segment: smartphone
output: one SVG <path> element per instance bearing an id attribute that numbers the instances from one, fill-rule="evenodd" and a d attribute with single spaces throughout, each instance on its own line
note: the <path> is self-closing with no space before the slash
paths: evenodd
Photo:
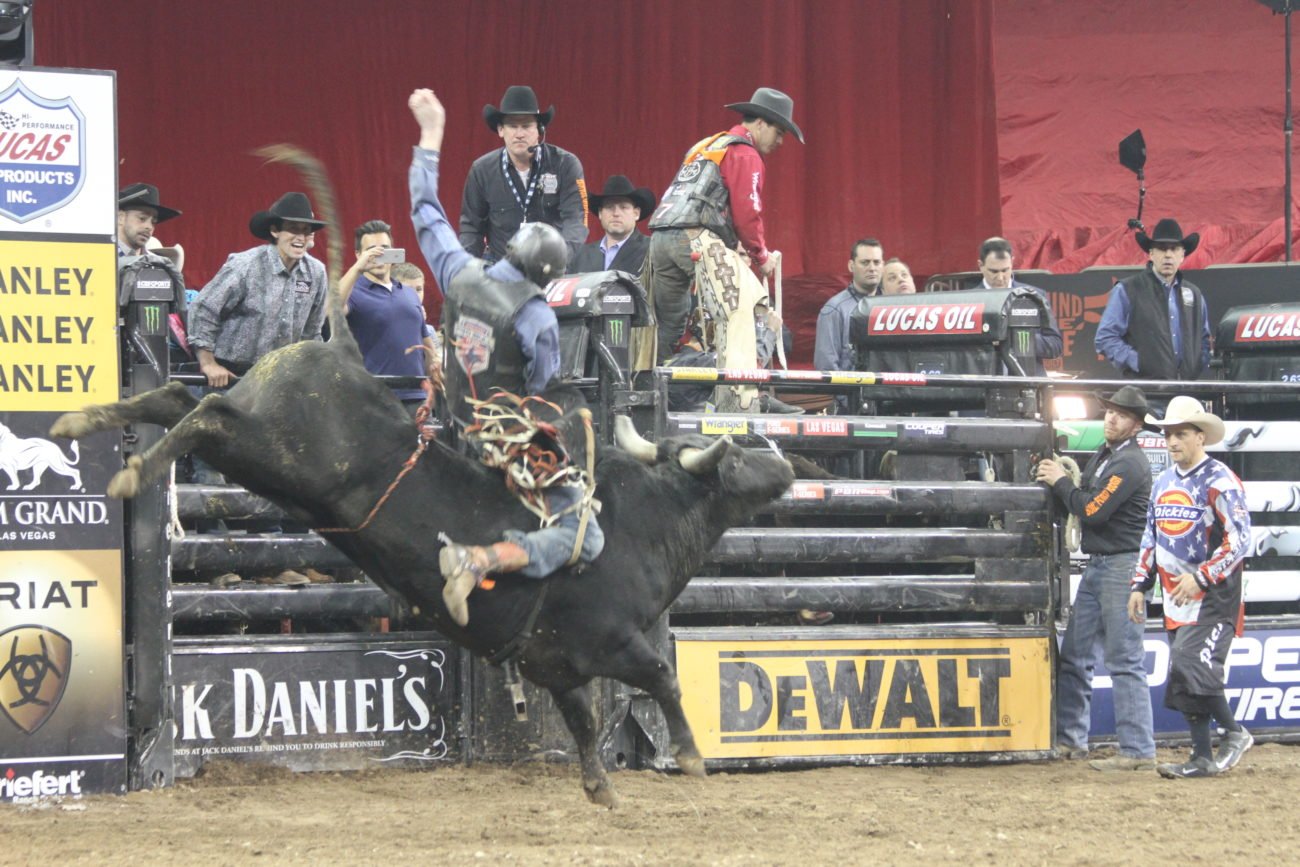
<path id="1" fill-rule="evenodd" d="M 402 263 L 406 261 L 404 248 L 389 248 L 381 253 L 375 260 L 376 264 L 393 264 Z"/>

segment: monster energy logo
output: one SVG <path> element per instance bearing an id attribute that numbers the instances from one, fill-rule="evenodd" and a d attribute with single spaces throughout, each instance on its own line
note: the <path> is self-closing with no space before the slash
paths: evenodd
<path id="1" fill-rule="evenodd" d="M 162 311 L 162 305 L 150 304 L 152 305 L 141 305 L 139 317 L 144 334 L 154 335 L 162 333 L 161 329 Z"/>
<path id="2" fill-rule="evenodd" d="M 626 344 L 626 337 L 624 329 L 625 325 L 625 320 L 621 318 L 614 318 L 607 321 L 607 327 L 610 340 L 614 346 L 622 346 Z"/>
<path id="3" fill-rule="evenodd" d="M 1027 330 L 1018 330 L 1016 333 L 1016 353 L 1023 356 L 1030 355 L 1031 333 Z"/>

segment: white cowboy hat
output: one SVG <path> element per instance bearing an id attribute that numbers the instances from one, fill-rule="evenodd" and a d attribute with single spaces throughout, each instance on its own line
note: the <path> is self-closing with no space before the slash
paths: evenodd
<path id="1" fill-rule="evenodd" d="M 1204 433 L 1206 446 L 1217 444 L 1223 440 L 1225 433 L 1224 423 L 1219 417 L 1206 411 L 1200 401 L 1190 396 L 1177 396 L 1170 401 L 1166 410 L 1164 419 L 1158 419 L 1148 413 L 1145 421 L 1163 429 L 1177 425 L 1186 424 L 1195 426 Z"/>

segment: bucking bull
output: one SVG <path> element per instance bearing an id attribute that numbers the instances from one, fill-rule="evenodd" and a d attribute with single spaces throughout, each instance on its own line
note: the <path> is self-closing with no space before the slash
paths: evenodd
<path id="1" fill-rule="evenodd" d="M 611 677 L 651 695 L 665 714 L 675 760 L 683 772 L 702 777 L 705 768 L 680 703 L 681 690 L 673 668 L 645 634 L 678 596 L 726 528 L 742 523 L 793 483 L 791 466 L 773 454 L 747 451 L 726 440 L 689 436 L 646 442 L 623 417 L 616 426 L 620 448 L 601 448 L 595 470 L 606 544 L 601 555 L 581 571 L 562 570 L 544 582 L 502 576 L 492 590 L 472 593 L 470 624 L 457 627 L 443 605 L 438 561 L 440 533 L 463 543 L 486 545 L 499 540 L 507 528 L 535 528 L 536 520 L 507 490 L 499 473 L 437 442 L 430 445 L 363 530 L 322 533 L 380 587 L 431 618 L 439 632 L 478 655 L 490 657 L 515 643 L 535 618 L 515 657 L 522 675 L 552 694 L 578 747 L 584 789 L 592 802 L 613 807 L 618 798 L 598 756 L 596 724 L 586 686 L 595 677 Z M 188 453 L 198 455 L 233 481 L 277 504 L 295 519 L 317 528 L 355 528 L 362 524 L 411 456 L 417 433 L 407 413 L 388 388 L 367 372 L 331 280 L 328 316 L 332 337 L 328 342 L 299 342 L 266 355 L 230 391 L 197 400 L 178 382 L 118 403 L 93 406 L 58 418 L 50 434 L 75 439 L 99 431 L 142 423 L 162 425 L 169 433 L 111 479 L 109 495 L 128 498 L 165 477 L 171 462 Z"/>

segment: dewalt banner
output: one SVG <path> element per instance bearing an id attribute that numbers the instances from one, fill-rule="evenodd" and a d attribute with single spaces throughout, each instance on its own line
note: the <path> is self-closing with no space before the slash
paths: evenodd
<path id="1" fill-rule="evenodd" d="M 778 640 L 677 640 L 677 666 L 683 692 L 683 706 L 704 758 L 812 757 L 816 756 L 1034 751 L 1051 749 L 1051 684 L 1050 637 L 967 637 L 884 639 Z"/>

